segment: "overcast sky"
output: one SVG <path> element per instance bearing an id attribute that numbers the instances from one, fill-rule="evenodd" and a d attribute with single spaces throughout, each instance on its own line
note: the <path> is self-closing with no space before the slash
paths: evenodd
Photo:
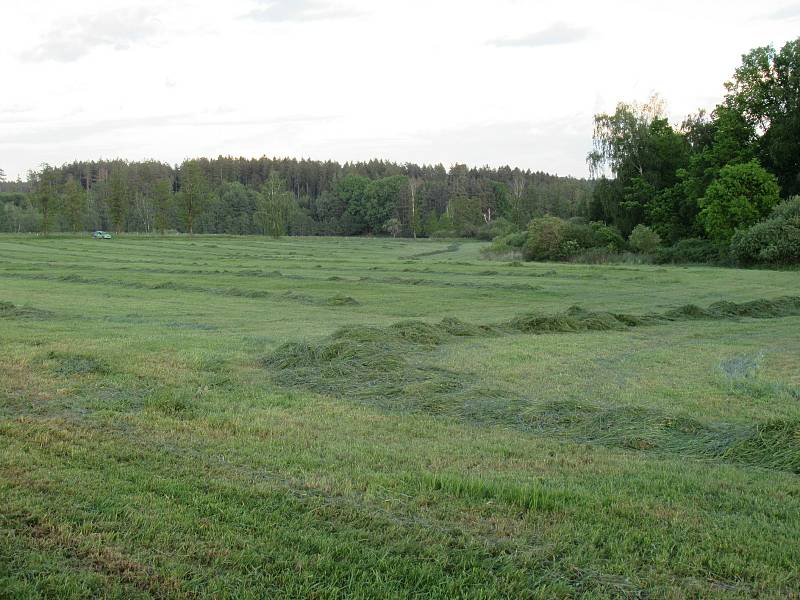
<path id="1" fill-rule="evenodd" d="M 800 3 L 795 0 L 549 1 L 499 0 L 357 0 L 95 1 L 30 0 L 3 3 L 0 39 L 0 165 L 12 179 L 43 162 L 59 164 L 77 159 L 152 158 L 173 163 L 197 156 L 289 156 L 342 161 L 381 158 L 403 162 L 515 166 L 577 176 L 588 175 L 584 158 L 591 145 L 592 114 L 613 109 L 617 100 L 642 101 L 658 91 L 675 120 L 701 107 L 712 108 L 724 93 L 723 82 L 730 78 L 743 53 L 758 45 L 780 45 L 800 34 Z"/>

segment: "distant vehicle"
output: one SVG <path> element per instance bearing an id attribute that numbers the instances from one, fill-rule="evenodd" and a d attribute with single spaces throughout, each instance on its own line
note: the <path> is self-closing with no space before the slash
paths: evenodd
<path id="1" fill-rule="evenodd" d="M 110 233 L 104 231 L 98 230 L 93 233 L 93 238 L 98 239 L 111 239 L 111 236 L 112 237 Z"/>

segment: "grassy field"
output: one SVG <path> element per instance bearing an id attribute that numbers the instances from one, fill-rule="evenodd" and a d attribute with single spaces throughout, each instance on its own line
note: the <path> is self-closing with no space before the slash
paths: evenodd
<path id="1" fill-rule="evenodd" d="M 480 243 L 374 239 L 152 238 L 123 237 L 113 240 L 0 236 L 0 597 L 323 598 L 604 598 L 800 598 L 800 273 L 716 268 L 503 263 L 480 260 Z"/>

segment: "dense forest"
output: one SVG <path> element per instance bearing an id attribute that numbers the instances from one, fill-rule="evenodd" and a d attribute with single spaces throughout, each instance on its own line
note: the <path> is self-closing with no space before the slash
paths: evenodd
<path id="1" fill-rule="evenodd" d="M 739 263 L 794 263 L 800 261 L 800 128 L 800 39 L 785 44 L 779 51 L 768 45 L 748 52 L 728 83 L 723 101 L 711 112 L 700 111 L 675 126 L 668 120 L 663 102 L 656 95 L 644 104 L 619 103 L 613 113 L 595 115 L 593 149 L 586 157 L 593 177 L 588 180 L 508 168 L 402 164 L 377 160 L 355 163 L 283 158 L 198 158 L 174 166 L 154 161 L 99 160 L 52 167 L 44 164 L 25 181 L 5 182 L 0 171 L 0 231 L 82 231 L 105 228 L 117 232 L 167 232 L 290 235 L 366 235 L 471 237 L 495 240 L 488 253 L 502 256 L 519 253 L 532 260 L 558 260 L 605 256 L 632 250 L 670 260 L 696 262 L 732 259 Z"/>
<path id="2" fill-rule="evenodd" d="M 388 234 L 398 236 L 428 236 L 435 233 L 452 236 L 476 236 L 501 213 L 521 227 L 538 215 L 554 214 L 567 218 L 587 213 L 593 185 L 587 180 L 509 168 L 471 168 L 458 164 L 450 167 L 395 163 L 377 160 L 344 164 L 311 160 L 219 157 L 188 160 L 176 167 L 155 161 L 129 162 L 123 160 L 76 162 L 56 168 L 45 165 L 25 182 L 5 183 L 4 209 L 0 214 L 0 231 L 81 231 L 97 229 L 133 232 L 177 231 L 195 233 L 333 235 Z"/>

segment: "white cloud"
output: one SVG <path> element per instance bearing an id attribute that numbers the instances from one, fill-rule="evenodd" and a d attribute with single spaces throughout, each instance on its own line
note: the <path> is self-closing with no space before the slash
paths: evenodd
<path id="1" fill-rule="evenodd" d="M 20 56 L 25 61 L 41 61 L 52 60 L 60 62 L 70 62 L 78 60 L 98 48 L 124 50 L 155 35 L 159 29 L 159 22 L 153 11 L 144 7 L 132 7 L 103 12 L 70 19 L 65 23 L 59 23 L 44 34 L 38 44 L 22 52 Z"/>
<path id="2" fill-rule="evenodd" d="M 585 40 L 590 34 L 590 30 L 586 28 L 573 26 L 562 22 L 558 22 L 542 30 L 521 37 L 513 38 L 502 38 L 490 42 L 494 45 L 502 47 L 537 47 L 555 45 L 568 44 Z"/>
<path id="3" fill-rule="evenodd" d="M 589 174 L 583 160 L 591 144 L 592 113 L 612 109 L 618 100 L 644 100 L 659 91 L 676 120 L 700 107 L 712 108 L 745 51 L 771 43 L 778 47 L 797 36 L 794 3 L 783 0 L 729 0 L 720 12 L 718 0 L 677 0 L 670 2 L 562 0 L 558 4 L 517 0 L 405 0 L 228 0 L 214 3 L 197 0 L 36 0 L 4 10 L 0 52 L 4 84 L 0 107 L 0 165 L 12 179 L 44 161 L 53 164 L 100 157 L 153 158 L 175 164 L 190 155 L 299 156 L 345 161 L 381 157 L 401 161 L 511 165 L 580 176 Z"/>
<path id="4" fill-rule="evenodd" d="M 788 20 L 795 21 L 800 19 L 800 4 L 796 3 L 783 6 L 767 14 L 768 18 L 776 20 Z"/>
<path id="5" fill-rule="evenodd" d="M 339 7 L 319 0 L 265 0 L 260 3 L 264 6 L 252 10 L 246 14 L 245 18 L 266 22 L 290 22 L 333 19 L 357 16 L 358 12 L 352 9 Z"/>

